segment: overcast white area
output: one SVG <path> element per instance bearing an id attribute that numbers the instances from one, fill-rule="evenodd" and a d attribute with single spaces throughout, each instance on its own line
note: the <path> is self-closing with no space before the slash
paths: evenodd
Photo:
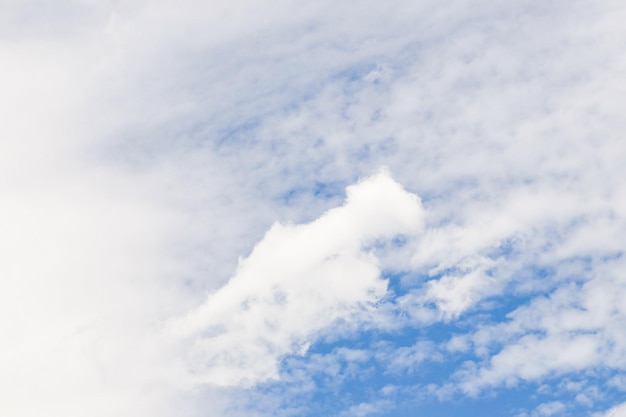
<path id="1" fill-rule="evenodd" d="M 279 1 L 0 0 L 0 415 L 19 417 L 64 416 L 165 417 L 451 415 L 445 404 L 467 400 L 479 416 L 483 399 L 498 402 L 500 415 L 626 417 L 626 68 L 626 3 L 612 0 L 580 1 L 407 0 Z M 507 404 L 516 389 L 533 404 Z"/>

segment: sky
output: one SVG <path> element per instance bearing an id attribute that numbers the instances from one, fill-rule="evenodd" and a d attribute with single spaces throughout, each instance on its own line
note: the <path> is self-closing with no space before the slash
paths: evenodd
<path id="1" fill-rule="evenodd" d="M 547 417 L 626 417 L 626 101 L 626 3 L 615 0 L 449 0 L 330 1 L 252 0 L 0 0 L 0 415 L 16 417 L 318 417 Z"/>

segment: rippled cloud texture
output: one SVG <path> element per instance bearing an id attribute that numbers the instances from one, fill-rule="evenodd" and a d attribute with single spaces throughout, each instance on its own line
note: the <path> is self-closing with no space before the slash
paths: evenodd
<path id="1" fill-rule="evenodd" d="M 387 1 L 170 1 L 0 1 L 0 415 L 84 417 L 395 416 L 626 416 L 626 121 L 626 8 L 618 1 Z"/>

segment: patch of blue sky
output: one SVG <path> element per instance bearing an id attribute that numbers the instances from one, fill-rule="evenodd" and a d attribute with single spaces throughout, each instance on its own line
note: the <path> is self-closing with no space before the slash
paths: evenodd
<path id="1" fill-rule="evenodd" d="M 346 185 L 343 181 L 324 182 L 316 181 L 313 187 L 312 191 L 314 196 L 325 199 L 335 198 L 344 194 Z"/>
<path id="2" fill-rule="evenodd" d="M 453 323 L 438 323 L 434 325 L 406 328 L 392 332 L 388 332 L 370 328 L 342 339 L 322 340 L 312 345 L 304 357 L 295 356 L 287 358 L 283 363 L 283 375 L 295 375 L 304 369 L 308 371 L 307 378 L 315 384 L 316 389 L 313 395 L 318 402 L 332 400 L 335 393 L 339 392 L 357 402 L 368 401 L 376 396 L 388 386 L 399 386 L 410 387 L 418 385 L 435 384 L 443 385 L 466 359 L 460 355 L 452 355 L 442 356 L 437 344 L 445 342 L 459 328 Z M 399 355 L 405 355 L 407 359 L 405 364 L 397 362 Z M 272 384 L 275 389 L 281 382 Z M 417 356 L 410 355 L 414 349 Z"/>
<path id="3" fill-rule="evenodd" d="M 284 380 L 265 384 L 256 390 L 256 394 L 280 398 L 282 410 L 295 409 L 295 405 L 300 404 L 297 415 L 304 416 L 322 415 L 333 416 L 360 404 L 375 403 L 391 399 L 386 408 L 377 411 L 376 415 L 398 417 L 424 415 L 431 417 L 470 416 L 531 416 L 536 409 L 544 404 L 559 402 L 563 404 L 562 416 L 582 417 L 623 401 L 624 393 L 613 387 L 608 386 L 605 382 L 620 373 L 602 369 L 592 374 L 588 372 L 556 376 L 540 382 L 519 381 L 514 385 L 485 390 L 475 397 L 470 397 L 452 389 L 439 398 L 437 388 L 451 387 L 449 377 L 466 359 L 462 354 L 439 361 L 426 361 L 412 372 L 391 372 L 373 356 L 356 364 L 332 358 L 342 347 L 335 346 L 329 353 L 321 353 L 315 347 L 303 358 L 289 358 L 285 363 L 289 375 L 283 373 Z M 358 350 L 365 344 L 364 338 L 353 342 Z"/>
<path id="4" fill-rule="evenodd" d="M 459 393 L 455 393 L 441 401 L 435 394 L 430 393 L 427 387 L 420 387 L 416 390 L 416 395 L 412 398 L 397 398 L 395 408 L 382 416 L 405 417 L 420 415 L 431 417 L 447 417 L 452 416 L 475 417 L 498 417 L 515 416 L 524 411 L 535 407 L 539 400 L 536 396 L 536 391 L 533 387 L 527 386 L 514 389 L 495 390 L 475 398 L 469 397 Z"/>
<path id="5" fill-rule="evenodd" d="M 587 415 L 623 401 L 624 393 L 618 388 L 607 385 L 611 378 L 621 375 L 619 371 L 604 369 L 555 375 L 540 382 L 517 381 L 514 385 L 484 390 L 474 399 L 454 389 L 442 399 L 437 398 L 437 392 L 444 392 L 446 387 L 454 386 L 454 374 L 469 362 L 481 362 L 472 352 L 447 352 L 443 346 L 452 336 L 469 333 L 480 324 L 495 324 L 507 321 L 509 313 L 530 302 L 536 294 L 508 292 L 506 296 L 493 297 L 490 301 L 463 315 L 457 320 L 420 326 L 405 327 L 391 331 L 368 328 L 342 338 L 323 339 L 312 345 L 306 355 L 287 357 L 282 364 L 282 380 L 262 385 L 257 392 L 281 398 L 283 409 L 294 409 L 293 404 L 306 404 L 305 408 L 298 408 L 295 416 L 338 415 L 354 406 L 389 400 L 392 391 L 394 397 L 385 408 L 378 410 L 376 415 L 401 417 L 419 414 L 431 417 L 456 415 L 471 416 L 534 416 L 544 404 L 562 404 L 563 409 L 558 415 L 578 417 Z M 426 347 L 431 346 L 425 357 L 404 366 L 390 366 L 391 361 L 406 350 L 419 345 Z M 415 287 L 415 280 L 409 285 L 402 282 L 407 273 L 388 273 L 389 288 L 396 296 L 405 294 Z M 549 279 L 554 276 L 555 267 L 528 266 L 522 273 L 537 279 Z M 512 253 L 511 243 L 505 243 L 498 253 L 505 256 Z M 354 352 L 357 360 L 348 360 L 345 352 Z M 394 244 L 403 245 L 401 238 Z M 297 385 L 310 388 L 294 389 Z"/>
<path id="6" fill-rule="evenodd" d="M 606 383 L 619 373 L 614 370 L 604 369 L 591 369 L 583 372 L 573 372 L 555 375 L 540 381 L 522 381 L 511 387 L 501 387 L 476 399 L 481 400 L 494 400 L 506 405 L 513 411 L 518 411 L 507 415 L 533 415 L 532 411 L 543 404 L 554 402 L 561 402 L 564 406 L 562 411 L 556 414 L 560 416 L 580 417 L 587 416 L 606 409 L 613 405 L 623 402 L 626 396 L 619 390 Z M 517 403 L 517 410 L 512 406 Z"/>
<path id="7" fill-rule="evenodd" d="M 249 146 L 255 143 L 257 139 L 256 132 L 261 123 L 261 118 L 252 118 L 233 125 L 221 128 L 216 133 L 216 138 L 214 145 L 217 151 L 235 152 L 239 151 L 241 147 Z"/>
<path id="8" fill-rule="evenodd" d="M 333 181 L 329 182 L 317 181 L 308 181 L 295 188 L 291 188 L 279 196 L 278 199 L 280 203 L 287 206 L 300 204 L 303 198 L 314 198 L 318 200 L 329 201 L 333 201 L 344 197 L 346 184 L 342 181 Z"/>
<path id="9" fill-rule="evenodd" d="M 358 83 L 362 81 L 366 76 L 379 68 L 378 64 L 369 60 L 348 67 L 340 71 L 333 76 L 334 79 L 344 81 L 344 84 L 347 89 L 346 93 L 351 91 L 351 87 L 355 87 L 360 90 L 360 86 L 354 86 L 354 83 Z"/>
<path id="10" fill-rule="evenodd" d="M 382 271 L 381 276 L 387 279 L 389 296 L 395 298 L 400 297 L 407 294 L 417 287 L 421 286 L 425 282 L 432 278 L 427 275 L 418 273 L 411 271 L 405 271 L 389 270 L 387 269 Z M 397 237 L 391 242 L 398 242 L 397 245 L 403 245 L 403 241 L 402 237 Z"/>
<path id="11" fill-rule="evenodd" d="M 320 368 L 297 380 L 287 377 L 285 382 L 272 383 L 260 389 L 267 394 L 278 393 L 285 401 L 285 405 L 306 399 L 309 409 L 304 415 L 335 415 L 348 408 L 363 403 L 376 402 L 388 396 L 384 393 L 392 387 L 401 395 L 394 399 L 395 406 L 392 415 L 400 415 L 404 404 L 407 412 L 432 407 L 438 411 L 454 405 L 454 401 L 450 404 L 437 401 L 431 405 L 432 400 L 426 393 L 428 384 L 437 384 L 446 377 L 439 366 L 425 365 L 410 373 L 398 372 L 389 372 L 381 362 L 373 359 L 355 365 L 347 362 L 337 364 L 332 360 L 325 361 L 324 356 L 333 356 L 336 350 L 326 355 L 312 352 L 300 361 L 300 366 L 290 363 L 291 367 L 297 369 L 296 374 L 306 367 L 307 360 L 315 360 L 322 364 L 326 363 L 326 367 Z M 294 383 L 304 386 L 310 386 L 315 388 L 303 392 L 293 391 Z M 454 367 L 450 363 L 448 371 Z"/>

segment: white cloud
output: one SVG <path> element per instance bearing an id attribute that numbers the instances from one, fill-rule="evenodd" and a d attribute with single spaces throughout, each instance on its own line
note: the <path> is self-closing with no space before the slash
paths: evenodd
<path id="1" fill-rule="evenodd" d="M 459 265 L 461 271 L 453 275 L 445 275 L 438 279 L 429 281 L 424 299 L 425 303 L 432 300 L 436 303 L 438 308 L 446 318 L 456 317 L 470 307 L 474 305 L 477 301 L 490 295 L 498 294 L 502 289 L 503 282 L 489 276 L 488 268 L 493 266 L 496 263 L 490 259 L 480 259 L 476 260 L 472 260 L 473 265 L 467 267 L 463 264 Z"/>
<path id="2" fill-rule="evenodd" d="M 397 374 L 407 372 L 412 373 L 416 373 L 423 362 L 428 361 L 443 361 L 443 356 L 437 350 L 433 342 L 421 340 L 415 343 L 411 346 L 396 348 L 389 346 L 382 345 L 377 347 L 376 357 L 380 362 L 384 364 L 386 371 Z"/>
<path id="3" fill-rule="evenodd" d="M 603 417 L 622 417 L 626 416 L 626 403 L 622 403 L 610 409 L 601 415 Z"/>
<path id="4" fill-rule="evenodd" d="M 367 402 L 361 403 L 351 407 L 340 415 L 343 417 L 363 417 L 375 415 L 380 415 L 393 408 L 393 404 L 389 401 L 385 400 L 378 400 L 378 401 L 369 403 Z"/>
<path id="5" fill-rule="evenodd" d="M 377 241 L 388 240 L 399 234 L 412 235 L 420 231 L 423 213 L 419 200 L 392 180 L 387 172 L 383 171 L 348 188 L 346 202 L 342 207 L 330 210 L 311 223 L 300 225 L 274 224 L 248 257 L 240 261 L 237 272 L 223 288 L 210 295 L 206 303 L 183 318 L 170 323 L 169 330 L 178 337 L 189 337 L 192 351 L 188 356 L 190 370 L 197 375 L 198 382 L 227 386 L 248 385 L 278 377 L 278 361 L 286 354 L 303 354 L 320 333 L 338 321 L 358 322 L 386 292 L 387 282 L 380 277 L 380 265 L 374 253 L 366 248 Z"/>
<path id="6" fill-rule="evenodd" d="M 549 297 L 537 297 L 527 304 L 510 313 L 507 322 L 484 327 L 472 336 L 476 352 L 488 352 L 485 363 L 475 369 L 458 373 L 462 389 L 471 394 L 476 394 L 485 388 L 505 384 L 515 384 L 518 380 L 535 381 L 549 377 L 604 367 L 618 370 L 626 368 L 623 358 L 626 351 L 626 332 L 616 324 L 624 320 L 623 296 L 626 289 L 622 275 L 624 261 L 620 258 L 597 267 L 593 277 L 581 285 L 572 284 L 566 285 L 553 292 Z"/>
<path id="7" fill-rule="evenodd" d="M 79 169 L 67 160 L 62 173 L 35 166 L 31 167 L 30 178 L 25 179 L 19 175 L 4 177 L 11 179 L 0 189 L 3 196 L 0 248 L 0 328 L 5 342 L 0 347 L 1 391 L 0 414 L 30 416 L 48 414 L 74 416 L 89 414 L 97 416 L 167 413 L 170 384 L 167 380 L 168 367 L 155 368 L 162 354 L 152 348 L 154 333 L 151 327 L 164 316 L 180 310 L 184 292 L 168 280 L 178 269 L 164 254 L 170 251 L 166 243 L 177 223 L 176 218 L 166 210 L 139 198 L 141 181 L 94 169 Z M 139 400 L 147 384 L 154 384 L 154 389 Z"/>
<path id="8" fill-rule="evenodd" d="M 533 415 L 542 416 L 549 416 L 560 413 L 565 409 L 565 405 L 559 401 L 552 402 L 544 403 L 538 406 Z"/>

